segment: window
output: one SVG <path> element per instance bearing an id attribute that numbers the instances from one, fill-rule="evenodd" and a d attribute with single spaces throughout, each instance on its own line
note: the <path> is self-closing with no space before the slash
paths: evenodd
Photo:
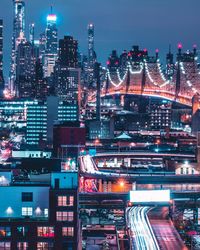
<path id="1" fill-rule="evenodd" d="M 11 248 L 11 243 L 9 242 L 0 242 L 0 250 L 10 250 Z"/>
<path id="2" fill-rule="evenodd" d="M 74 212 L 56 212 L 56 215 L 57 221 L 73 221 L 74 217 L 73 219 L 74 215 Z"/>
<path id="3" fill-rule="evenodd" d="M 21 237 L 25 237 L 27 235 L 28 231 L 28 227 L 26 227 L 20 226 L 22 227 L 17 227 L 17 236 Z"/>
<path id="4" fill-rule="evenodd" d="M 17 249 L 20 250 L 27 250 L 28 248 L 28 243 L 26 242 L 18 242 L 17 245 Z"/>
<path id="5" fill-rule="evenodd" d="M 33 200 L 33 193 L 31 192 L 22 192 L 22 202 L 32 202 Z"/>
<path id="6" fill-rule="evenodd" d="M 74 235 L 74 228 L 72 227 L 63 227 L 62 230 L 62 236 L 64 236 L 73 237 Z"/>
<path id="7" fill-rule="evenodd" d="M 22 207 L 22 216 L 32 216 L 33 212 L 33 211 L 32 207 Z"/>
<path id="8" fill-rule="evenodd" d="M 10 237 L 11 235 L 11 231 L 10 227 L 0 227 L 0 237 Z"/>
<path id="9" fill-rule="evenodd" d="M 62 207 L 69 206 L 73 206 L 74 204 L 74 196 L 58 196 L 58 206 L 64 206 Z"/>
<path id="10" fill-rule="evenodd" d="M 48 208 L 45 208 L 44 211 L 44 216 L 47 217 L 48 217 Z"/>
<path id="11" fill-rule="evenodd" d="M 37 245 L 37 250 L 53 250 L 53 243 L 45 242 L 38 242 Z"/>
<path id="12" fill-rule="evenodd" d="M 37 232 L 38 237 L 54 237 L 54 228 L 52 227 L 38 227 Z"/>

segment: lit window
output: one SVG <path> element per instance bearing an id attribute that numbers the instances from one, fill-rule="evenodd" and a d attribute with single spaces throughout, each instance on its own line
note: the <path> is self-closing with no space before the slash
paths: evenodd
<path id="1" fill-rule="evenodd" d="M 52 227 L 38 227 L 37 229 L 37 233 L 38 237 L 54 237 L 54 228 Z"/>
<path id="2" fill-rule="evenodd" d="M 74 216 L 74 213 L 72 212 L 56 212 L 56 215 L 57 221 L 73 221 L 74 217 L 73 219 Z"/>
<path id="3" fill-rule="evenodd" d="M 48 208 L 45 208 L 44 211 L 44 216 L 47 217 L 48 217 Z"/>
<path id="4" fill-rule="evenodd" d="M 72 227 L 63 227 L 62 230 L 62 236 L 71 237 L 75 236 L 74 235 L 74 228 Z"/>
<path id="5" fill-rule="evenodd" d="M 33 211 L 32 207 L 22 207 L 22 216 L 32 216 L 33 212 Z"/>
<path id="6" fill-rule="evenodd" d="M 11 231 L 10 227 L 0 227 L 0 237 L 10 237 L 11 235 Z"/>
<path id="7" fill-rule="evenodd" d="M 43 242 L 42 242 L 38 242 L 37 245 L 37 250 L 53 250 L 53 246 L 54 248 L 53 243 Z"/>
<path id="8" fill-rule="evenodd" d="M 28 243 L 26 242 L 18 242 L 17 245 L 17 249 L 20 250 L 27 250 L 28 248 Z"/>
<path id="9" fill-rule="evenodd" d="M 74 196 L 58 196 L 58 206 L 64 206 L 62 207 L 69 206 L 73 206 L 74 204 Z"/>
<path id="10" fill-rule="evenodd" d="M 9 242 L 0 242 L 0 249 L 3 250 L 10 250 L 11 248 L 11 243 Z"/>

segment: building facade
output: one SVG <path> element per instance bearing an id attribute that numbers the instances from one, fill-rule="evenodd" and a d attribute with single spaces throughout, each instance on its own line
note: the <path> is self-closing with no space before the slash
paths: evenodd
<path id="1" fill-rule="evenodd" d="M 24 0 L 13 0 L 13 27 L 12 46 L 11 62 L 10 71 L 10 78 L 9 87 L 12 94 L 14 94 L 16 90 L 15 86 L 16 70 L 16 65 L 17 47 L 17 40 L 20 36 L 24 36 L 25 32 L 25 4 Z"/>
<path id="2" fill-rule="evenodd" d="M 3 21 L 4 20 L 0 19 L 0 95 L 3 95 L 4 85 L 3 69 Z"/>
<path id="3" fill-rule="evenodd" d="M 16 182 L 14 183 L 10 180 L 8 176 L 1 172 L 1 174 L 4 178 L 0 186 L 0 194 L 2 202 L 0 210 L 0 249 L 12 250 L 31 249 L 36 250 L 57 249 L 62 250 L 66 249 L 77 250 L 81 250 L 80 238 L 80 234 L 78 214 L 78 177 L 77 173 L 72 173 L 52 173 L 48 181 L 44 182 L 30 183 L 28 181 L 22 186 Z M 4 198 L 10 196 L 9 200 Z"/>
<path id="4" fill-rule="evenodd" d="M 58 48 L 58 44 L 57 37 L 58 35 L 56 23 L 57 19 L 57 16 L 53 14 L 51 14 L 47 16 L 47 25 L 45 33 L 46 40 L 45 47 L 44 66 L 44 76 L 46 77 L 50 77 L 54 70 L 55 63 L 57 59 L 58 54 L 57 50 Z"/>

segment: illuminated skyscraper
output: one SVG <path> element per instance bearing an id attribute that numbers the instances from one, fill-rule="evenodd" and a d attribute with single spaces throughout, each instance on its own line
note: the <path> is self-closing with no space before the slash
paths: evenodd
<path id="1" fill-rule="evenodd" d="M 0 93 L 2 96 L 3 88 L 4 90 L 4 85 L 3 70 L 3 20 L 0 19 Z"/>
<path id="2" fill-rule="evenodd" d="M 64 36 L 64 39 L 60 39 L 59 42 L 59 55 L 58 60 L 61 65 L 71 68 L 76 68 L 78 65 L 78 44 L 77 40 L 74 40 L 73 37 L 69 36 Z"/>
<path id="3" fill-rule="evenodd" d="M 57 36 L 57 28 L 56 26 L 57 16 L 53 14 L 49 14 L 47 17 L 47 25 L 45 34 L 46 36 L 45 56 L 44 65 L 44 76 L 46 77 L 50 77 L 53 72 L 56 60 L 57 60 L 57 49 L 58 45 Z"/>
<path id="4" fill-rule="evenodd" d="M 13 22 L 13 28 L 12 47 L 11 61 L 10 76 L 10 80 L 9 87 L 12 93 L 14 93 L 16 90 L 15 86 L 16 72 L 16 62 L 17 44 L 17 39 L 20 37 L 24 37 L 25 31 L 25 4 L 24 0 L 13 0 L 13 6 L 14 14 L 13 12 L 14 17 Z"/>
<path id="5" fill-rule="evenodd" d="M 35 33 L 34 35 L 35 31 L 35 24 L 33 23 L 32 22 L 29 26 L 29 39 L 30 43 L 34 46 L 34 45 Z"/>
<path id="6" fill-rule="evenodd" d="M 36 60 L 32 44 L 24 39 L 18 44 L 16 62 L 16 82 L 17 96 L 22 98 L 29 97 L 34 97 L 36 89 L 34 88 L 35 74 L 35 66 Z"/>
<path id="7" fill-rule="evenodd" d="M 89 24 L 88 27 L 88 79 L 89 83 L 92 83 L 94 79 L 94 65 L 96 61 L 96 54 L 94 50 L 94 26 L 93 24 Z"/>
<path id="8" fill-rule="evenodd" d="M 78 104 L 79 97 L 80 91 L 79 93 L 80 83 L 80 70 L 78 67 L 78 42 L 70 36 L 65 36 L 64 39 L 60 39 L 59 44 L 59 53 L 58 60 L 55 67 L 54 76 L 54 82 L 56 89 L 56 93 L 61 99 L 66 100 L 71 103 L 76 103 Z"/>

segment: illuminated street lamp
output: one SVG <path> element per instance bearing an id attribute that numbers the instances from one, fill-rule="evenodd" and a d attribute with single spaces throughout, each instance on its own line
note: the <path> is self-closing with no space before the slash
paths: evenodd
<path id="1" fill-rule="evenodd" d="M 96 147 L 99 143 L 100 142 L 98 138 L 96 138 L 94 142 L 95 148 L 96 151 Z"/>
<path id="2" fill-rule="evenodd" d="M 124 181 L 120 181 L 120 186 L 123 187 L 124 187 Z"/>

